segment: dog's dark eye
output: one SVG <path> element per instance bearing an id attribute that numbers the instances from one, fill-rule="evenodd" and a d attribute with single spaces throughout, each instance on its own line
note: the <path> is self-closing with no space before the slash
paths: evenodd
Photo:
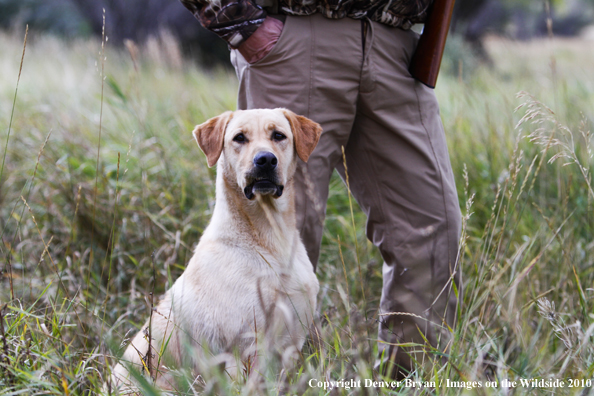
<path id="1" fill-rule="evenodd" d="M 242 143 L 246 142 L 247 140 L 244 134 L 242 133 L 238 133 L 233 139 L 233 141 L 237 142 Z"/>
<path id="2" fill-rule="evenodd" d="M 275 131 L 272 136 L 273 140 L 277 141 L 281 141 L 287 138 L 286 137 L 284 134 L 283 134 L 279 132 Z"/>

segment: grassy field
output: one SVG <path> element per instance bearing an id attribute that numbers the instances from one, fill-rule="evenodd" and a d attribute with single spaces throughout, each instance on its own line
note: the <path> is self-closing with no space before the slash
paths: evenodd
<path id="1" fill-rule="evenodd" d="M 3 165 L 0 180 L 0 395 L 35 394 L 95 394 L 115 361 L 104 356 L 120 356 L 125 346 L 121 341 L 133 335 L 150 314 L 151 293 L 160 296 L 180 274 L 211 215 L 214 199 L 214 171 L 209 169 L 190 132 L 196 124 L 235 106 L 236 78 L 230 70 L 202 70 L 157 41 L 136 51 L 114 50 L 108 40 L 104 56 L 100 41 L 63 41 L 30 34 L 21 73 L 22 37 L 0 34 L 0 140 Z M 460 259 L 464 288 L 448 364 L 420 367 L 410 378 L 415 381 L 435 381 L 436 387 L 398 389 L 404 394 L 449 395 L 567 394 L 594 395 L 592 387 L 582 388 L 582 382 L 594 378 L 594 221 L 591 137 L 594 115 L 593 42 L 553 39 L 520 44 L 493 38 L 486 45 L 495 64 L 488 68 L 470 57 L 461 44 L 451 41 L 437 89 L 464 218 Z M 279 384 L 272 366 L 256 392 L 244 383 L 215 375 L 188 381 L 179 394 L 279 394 L 329 394 L 324 389 L 308 387 L 308 380 L 371 379 L 377 328 L 376 313 L 381 287 L 381 255 L 364 237 L 365 218 L 355 206 L 352 219 L 347 191 L 337 176 L 332 182 L 319 271 L 323 349 L 307 348 L 296 370 Z M 564 380 L 565 388 L 519 386 L 520 379 Z M 331 394 L 391 393 L 388 389 L 359 388 L 334 390 Z M 483 387 L 446 387 L 446 381 L 480 381 Z M 503 380 L 518 381 L 518 388 L 503 388 Z M 497 387 L 486 388 L 487 380 L 497 381 Z M 155 394 L 148 384 L 144 393 Z"/>

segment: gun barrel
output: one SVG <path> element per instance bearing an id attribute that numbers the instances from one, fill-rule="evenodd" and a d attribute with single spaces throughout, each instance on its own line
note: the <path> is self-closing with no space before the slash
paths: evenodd
<path id="1" fill-rule="evenodd" d="M 452 17 L 455 0 L 435 0 L 429 10 L 425 23 L 423 31 L 412 59 L 409 67 L 409 71 L 413 77 L 431 88 L 435 88 L 451 20 Z"/>

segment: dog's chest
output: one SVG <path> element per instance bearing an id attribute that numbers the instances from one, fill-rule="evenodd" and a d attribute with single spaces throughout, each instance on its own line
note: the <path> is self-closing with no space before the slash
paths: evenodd
<path id="1" fill-rule="evenodd" d="M 253 250 L 249 252 L 243 251 L 242 257 L 237 257 L 232 248 L 217 253 L 217 260 L 201 258 L 200 262 L 195 262 L 191 272 L 181 277 L 170 292 L 178 295 L 177 316 L 197 340 L 207 341 L 214 350 L 224 350 L 232 346 L 241 346 L 238 340 L 246 339 L 245 334 L 256 331 L 266 331 L 272 327 L 286 328 L 289 323 L 293 329 L 295 324 L 304 323 L 308 326 L 311 321 L 311 313 L 315 308 L 318 283 L 310 263 L 304 253 L 295 254 L 290 263 L 279 263 L 273 256 Z M 178 311 L 183 317 L 179 318 Z"/>

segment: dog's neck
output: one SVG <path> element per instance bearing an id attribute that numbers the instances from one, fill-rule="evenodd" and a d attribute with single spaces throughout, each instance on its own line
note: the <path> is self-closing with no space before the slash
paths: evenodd
<path id="1" fill-rule="evenodd" d="M 258 252 L 263 255 L 267 253 L 279 258 L 279 253 L 292 251 L 291 246 L 296 245 L 299 235 L 296 226 L 293 179 L 289 180 L 285 186 L 281 197 L 274 198 L 270 195 L 264 196 L 257 194 L 253 200 L 248 200 L 234 178 L 226 173 L 220 162 L 217 170 L 216 193 L 216 203 L 213 215 L 213 222 L 216 216 L 216 223 L 225 225 L 221 231 L 230 235 L 240 233 L 242 239 L 255 248 L 262 247 L 269 252 Z M 225 229 L 230 227 L 234 229 Z"/>

